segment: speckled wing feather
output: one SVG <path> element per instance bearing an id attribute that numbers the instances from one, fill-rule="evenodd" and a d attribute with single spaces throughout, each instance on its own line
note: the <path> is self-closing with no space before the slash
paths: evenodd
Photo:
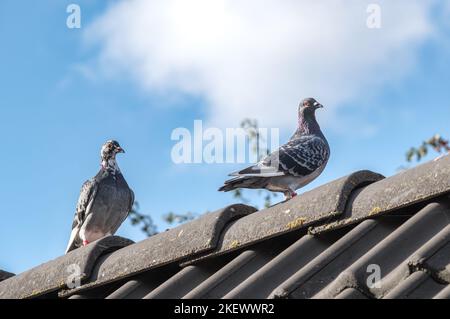
<path id="1" fill-rule="evenodd" d="M 279 164 L 278 168 L 286 174 L 298 177 L 310 175 L 311 174 L 328 161 L 329 155 L 329 148 L 326 142 L 321 137 L 309 135 L 310 136 L 303 136 L 292 140 L 279 148 L 278 152 Z"/>
<path id="2" fill-rule="evenodd" d="M 298 177 L 309 175 L 324 164 L 329 159 L 329 149 L 325 141 L 321 138 L 316 136 L 309 135 L 293 139 L 288 142 L 256 164 L 238 172 L 230 174 L 232 176 L 243 176 L 270 177 L 286 175 L 290 175 Z"/>
<path id="3" fill-rule="evenodd" d="M 91 179 L 86 181 L 82 186 L 77 204 L 76 209 L 74 220 L 72 226 L 72 230 L 68 246 L 67 245 L 66 253 L 71 250 L 77 247 L 79 244 L 77 243 L 79 239 L 78 237 L 78 233 L 89 211 L 90 205 L 94 199 L 98 188 L 98 184 L 95 179 Z"/>

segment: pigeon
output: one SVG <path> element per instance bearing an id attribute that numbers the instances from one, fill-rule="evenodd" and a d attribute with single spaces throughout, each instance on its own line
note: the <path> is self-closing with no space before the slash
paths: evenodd
<path id="1" fill-rule="evenodd" d="M 257 189 L 266 189 L 273 192 L 282 192 L 288 200 L 297 195 L 296 190 L 308 184 L 320 175 L 324 169 L 328 161 L 330 154 L 330 150 L 329 145 L 317 122 L 315 115 L 315 111 L 323 106 L 313 98 L 306 98 L 300 103 L 298 113 L 298 127 L 294 134 L 287 143 L 283 145 L 254 165 L 237 172 L 228 175 L 235 177 L 227 180 L 219 190 L 225 192 L 240 188 Z"/>
<path id="2" fill-rule="evenodd" d="M 132 208 L 134 201 L 134 193 L 129 187 L 122 174 L 116 161 L 116 155 L 119 153 L 125 153 L 117 141 L 109 140 L 101 147 L 101 167 L 97 175 L 83 184 L 77 204 L 70 239 L 65 253 L 108 235 L 113 235 L 122 223 L 127 217 Z"/>

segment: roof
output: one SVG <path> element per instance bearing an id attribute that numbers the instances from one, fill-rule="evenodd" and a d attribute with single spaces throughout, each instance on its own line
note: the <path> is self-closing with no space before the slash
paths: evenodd
<path id="1" fill-rule="evenodd" d="M 247 205 L 235 204 L 202 216 L 195 220 L 136 243 L 117 236 L 109 236 L 18 275 L 0 275 L 0 298 L 339 298 L 450 298 L 450 155 L 438 160 L 426 163 L 388 178 L 369 171 L 359 171 L 319 187 L 287 201 L 259 211 Z M 80 284 L 72 288 L 71 281 L 78 278 Z M 72 277 L 74 264 L 78 272 Z"/>

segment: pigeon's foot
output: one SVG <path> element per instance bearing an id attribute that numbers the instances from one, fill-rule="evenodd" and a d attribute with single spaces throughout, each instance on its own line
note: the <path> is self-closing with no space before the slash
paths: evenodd
<path id="1" fill-rule="evenodd" d="M 86 240 L 83 240 L 83 246 L 85 246 L 89 244 L 90 243 Z"/>
<path id="2" fill-rule="evenodd" d="M 285 198 L 286 201 L 291 199 L 295 197 L 296 195 L 297 197 L 297 193 L 294 191 L 291 190 L 284 192 Z"/>

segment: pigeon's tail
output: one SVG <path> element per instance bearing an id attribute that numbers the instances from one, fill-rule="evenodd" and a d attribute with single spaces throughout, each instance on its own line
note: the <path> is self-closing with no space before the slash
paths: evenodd
<path id="1" fill-rule="evenodd" d="M 244 188 L 253 188 L 251 189 L 263 188 L 266 186 L 267 182 L 266 178 L 262 177 L 248 176 L 239 176 L 226 181 L 225 182 L 223 186 L 219 188 L 219 191 L 222 191 L 227 192 L 235 189 Z"/>
<path id="2" fill-rule="evenodd" d="M 72 250 L 73 250 L 79 247 L 79 245 L 77 242 L 77 240 L 79 229 L 80 228 L 76 227 L 72 230 L 68 245 L 65 252 L 66 254 Z"/>

